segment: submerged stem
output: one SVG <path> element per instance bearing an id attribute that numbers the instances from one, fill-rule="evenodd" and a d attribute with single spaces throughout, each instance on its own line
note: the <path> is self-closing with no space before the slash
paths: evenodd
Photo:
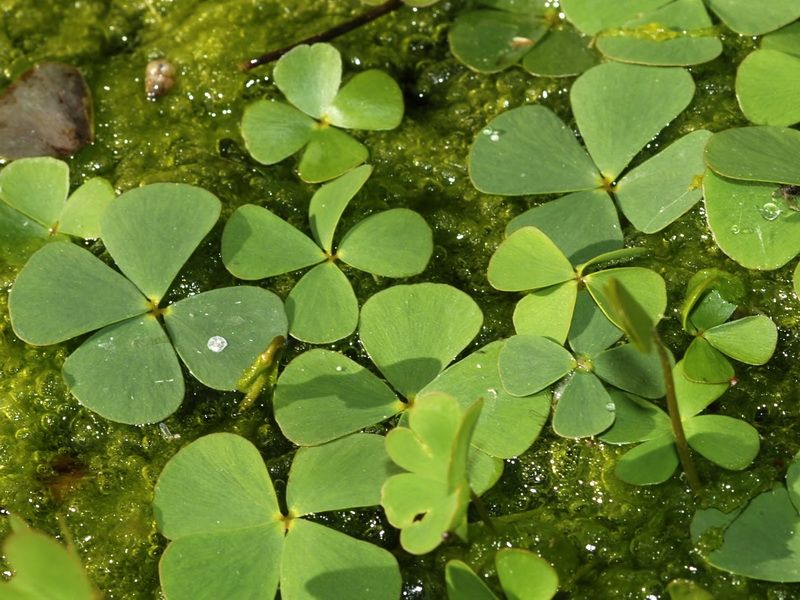
<path id="1" fill-rule="evenodd" d="M 470 488 L 470 497 L 472 502 L 480 516 L 485 526 L 492 535 L 496 535 L 496 530 L 489 514 L 479 497 Z"/>
<path id="2" fill-rule="evenodd" d="M 671 366 L 667 352 L 657 330 L 653 327 L 652 334 L 653 340 L 661 362 L 665 382 L 667 406 L 672 428 L 675 438 L 679 458 L 691 488 L 699 496 L 702 492 L 702 484 L 691 456 L 682 423 L 678 406 Z"/>
<path id="3" fill-rule="evenodd" d="M 351 20 L 334 27 L 328 30 L 282 48 L 243 62 L 239 65 L 244 72 L 253 68 L 276 60 L 294 48 L 300 45 L 329 41 L 399 8 L 404 5 L 402 0 L 389 0 L 383 3 Z"/>

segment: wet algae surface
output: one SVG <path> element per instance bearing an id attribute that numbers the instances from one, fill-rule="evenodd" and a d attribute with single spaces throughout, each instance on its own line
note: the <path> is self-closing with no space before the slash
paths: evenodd
<path id="1" fill-rule="evenodd" d="M 701 205 L 662 231 L 649 236 L 626 227 L 626 244 L 651 251 L 636 263 L 657 270 L 667 282 L 670 309 L 660 328 L 665 342 L 677 356 L 690 344 L 676 313 L 688 280 L 699 268 L 718 267 L 735 274 L 746 284 L 745 312 L 768 314 L 779 327 L 778 351 L 765 367 L 736 366 L 739 384 L 711 408 L 716 413 L 744 419 L 759 430 L 763 447 L 752 466 L 740 472 L 725 471 L 701 460 L 698 465 L 707 493 L 701 502 L 678 475 L 661 486 L 638 488 L 619 481 L 612 470 L 623 450 L 591 439 L 571 440 L 558 437 L 547 427 L 526 454 L 507 461 L 501 481 L 482 498 L 496 521 L 497 535 L 489 535 L 474 514 L 470 545 L 453 539 L 428 556 L 412 557 L 399 549 L 398 536 L 377 508 L 316 517 L 331 526 L 396 552 L 403 573 L 405 598 L 445 598 L 443 574 L 446 560 L 460 557 L 482 574 L 493 574 L 493 551 L 510 545 L 536 550 L 557 568 L 563 585 L 558 598 L 667 598 L 666 583 L 681 578 L 697 582 L 719 598 L 792 598 L 800 594 L 800 584 L 766 584 L 720 571 L 707 564 L 688 536 L 693 512 L 706 505 L 729 511 L 783 479 L 788 463 L 800 448 L 797 392 L 798 302 L 792 290 L 790 266 L 771 272 L 747 271 L 723 255 L 707 229 Z M 219 240 L 225 218 L 246 202 L 264 206 L 306 231 L 306 209 L 315 187 L 298 180 L 295 157 L 269 168 L 253 161 L 245 151 L 238 128 L 244 106 L 261 97 L 281 98 L 268 65 L 243 73 L 238 63 L 330 27 L 365 10 L 356 0 L 305 0 L 286 4 L 267 0 L 75 0 L 0 0 L 0 89 L 36 63 L 55 60 L 79 66 L 89 82 L 95 102 L 96 141 L 70 160 L 73 188 L 94 174 L 104 176 L 121 192 L 152 182 L 181 182 L 205 187 L 223 200 L 223 217 L 173 284 L 174 299 L 237 282 L 220 263 Z M 259 447 L 280 495 L 294 449 L 274 423 L 268 393 L 247 411 L 239 412 L 240 394 L 212 391 L 187 376 L 187 399 L 163 427 L 114 424 L 81 407 L 66 389 L 59 367 L 81 340 L 49 347 L 30 347 L 13 336 L 6 301 L 19 265 L 2 262 L 0 275 L 0 505 L 53 536 L 72 539 L 93 580 L 108 598 L 156 598 L 160 596 L 157 567 L 167 541 L 157 532 L 151 508 L 154 483 L 167 460 L 184 445 L 210 432 L 240 433 Z M 495 291 L 486 281 L 486 266 L 510 219 L 542 201 L 542 197 L 500 197 L 478 193 L 467 177 L 467 155 L 473 138 L 494 115 L 527 103 L 541 103 L 572 124 L 567 95 L 573 79 L 535 78 L 516 68 L 494 75 L 472 73 L 449 54 L 446 29 L 463 4 L 445 0 L 427 9 L 402 9 L 333 42 L 343 55 L 345 78 L 368 68 L 382 68 L 401 84 L 406 104 L 405 119 L 396 131 L 353 133 L 368 146 L 375 173 L 344 215 L 341 232 L 370 212 L 405 206 L 421 213 L 434 230 L 435 254 L 426 272 L 403 282 L 435 281 L 450 284 L 472 295 L 485 314 L 484 327 L 467 352 L 513 333 L 511 314 L 519 295 Z M 734 67 L 759 41 L 723 31 L 724 54 L 713 62 L 690 69 L 698 88 L 692 104 L 649 145 L 638 161 L 699 126 L 714 131 L 746 124 L 733 95 Z M 176 86 L 155 103 L 145 98 L 145 64 L 164 57 L 176 65 Z M 360 302 L 396 282 L 348 272 Z M 284 298 L 299 276 L 290 273 L 261 283 Z M 357 360 L 366 358 L 356 336 L 332 347 Z M 307 349 L 294 341 L 286 359 Z"/>

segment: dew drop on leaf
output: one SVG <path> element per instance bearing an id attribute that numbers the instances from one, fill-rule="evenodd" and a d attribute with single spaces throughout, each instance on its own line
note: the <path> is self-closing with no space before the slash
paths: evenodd
<path id="1" fill-rule="evenodd" d="M 759 208 L 759 212 L 764 219 L 768 221 L 772 221 L 778 218 L 782 211 L 778 206 L 778 205 L 772 202 L 766 202 L 763 206 Z"/>
<path id="2" fill-rule="evenodd" d="M 227 347 L 228 342 L 224 337 L 218 336 L 214 336 L 208 339 L 207 345 L 208 349 L 215 353 L 219 353 Z"/>

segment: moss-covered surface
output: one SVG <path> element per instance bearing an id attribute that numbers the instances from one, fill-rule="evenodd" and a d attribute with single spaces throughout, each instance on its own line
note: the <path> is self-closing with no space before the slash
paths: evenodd
<path id="1" fill-rule="evenodd" d="M 313 187 L 300 182 L 293 172 L 295 158 L 269 168 L 256 164 L 245 153 L 237 127 L 244 106 L 253 99 L 277 95 L 268 65 L 243 74 L 237 63 L 327 28 L 364 10 L 357 0 L 307 0 L 285 3 L 268 0 L 80 0 L 0 0 L 0 89 L 37 62 L 57 60 L 77 65 L 88 79 L 94 95 L 97 141 L 70 161 L 75 186 L 90 175 L 105 175 L 121 191 L 160 180 L 202 185 L 224 200 L 223 220 L 244 202 L 264 205 L 302 229 Z M 180 439 L 168 439 L 156 424 L 138 427 L 110 423 L 79 406 L 61 381 L 59 366 L 78 342 L 43 348 L 29 347 L 15 338 L 8 320 L 6 292 L 0 307 L 0 504 L 52 535 L 63 536 L 61 521 L 96 583 L 109 598 L 158 598 L 157 562 L 166 542 L 156 531 L 150 506 L 153 485 L 166 461 L 183 445 L 211 431 L 232 431 L 245 436 L 261 448 L 280 493 L 293 450 L 274 424 L 267 394 L 243 415 L 236 412 L 241 395 L 209 391 L 187 377 L 187 399 L 166 425 Z M 507 462 L 503 480 L 483 498 L 491 513 L 499 517 L 497 538 L 475 525 L 472 545 L 452 541 L 431 555 L 415 559 L 403 553 L 379 510 L 347 511 L 326 519 L 329 524 L 396 551 L 404 572 L 405 598 L 444 598 L 443 567 L 447 559 L 459 556 L 486 575 L 492 573 L 492 550 L 509 545 L 533 548 L 552 561 L 561 574 L 564 598 L 666 598 L 666 584 L 677 577 L 696 581 L 720 598 L 787 598 L 800 594 L 800 585 L 766 584 L 727 574 L 706 565 L 689 539 L 688 523 L 701 502 L 692 497 L 680 477 L 654 488 L 635 488 L 617 480 L 612 471 L 620 450 L 591 440 L 560 439 L 547 429 L 526 454 Z M 473 348 L 513 333 L 510 316 L 518 296 L 494 291 L 485 280 L 486 265 L 510 219 L 542 199 L 489 197 L 474 190 L 467 176 L 466 158 L 471 140 L 492 116 L 523 103 L 540 102 L 569 120 L 568 92 L 572 79 L 536 79 L 517 69 L 490 76 L 471 73 L 447 51 L 446 29 L 462 3 L 445 0 L 431 8 L 399 11 L 334 42 L 344 57 L 346 77 L 366 68 L 383 68 L 400 82 L 406 98 L 406 118 L 396 131 L 355 134 L 368 145 L 376 172 L 345 214 L 342 230 L 371 212 L 401 205 L 421 212 L 434 229 L 436 249 L 430 267 L 413 281 L 445 281 L 471 294 L 485 312 L 485 325 Z M 640 264 L 656 269 L 667 280 L 671 307 L 677 306 L 689 277 L 700 268 L 716 266 L 742 276 L 749 292 L 743 310 L 769 314 L 781 328 L 778 351 L 767 367 L 737 367 L 738 384 L 711 410 L 747 420 L 760 430 L 763 448 L 752 467 L 740 472 L 723 471 L 701 460 L 698 466 L 708 491 L 704 504 L 730 510 L 783 478 L 785 466 L 799 449 L 797 389 L 797 300 L 792 291 L 790 266 L 775 272 L 748 272 L 727 259 L 713 242 L 699 206 L 656 236 L 627 231 L 626 243 L 652 250 Z M 733 93 L 734 67 L 758 42 L 725 32 L 725 54 L 712 63 L 691 69 L 698 87 L 693 104 L 651 144 L 650 151 L 699 126 L 715 131 L 744 123 Z M 174 297 L 234 283 L 218 258 L 221 221 L 181 274 Z M 147 62 L 164 57 L 177 66 L 176 86 L 156 103 L 146 100 L 143 79 Z M 672 312 L 661 327 L 665 341 L 678 356 L 689 343 Z M 395 282 L 349 273 L 360 300 Z M 284 298 L 297 277 L 289 274 L 263 283 Z M 18 266 L 2 265 L 0 275 L 4 292 L 10 288 Z M 362 352 L 355 338 L 336 346 L 358 360 Z M 304 349 L 295 343 L 288 357 Z"/>

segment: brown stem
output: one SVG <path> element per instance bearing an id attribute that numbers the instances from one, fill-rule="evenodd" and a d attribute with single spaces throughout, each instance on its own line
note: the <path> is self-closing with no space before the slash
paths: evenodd
<path id="1" fill-rule="evenodd" d="M 481 518 L 481 519 L 488 530 L 492 535 L 496 535 L 496 531 L 490 516 L 486 508 L 478 496 L 470 489 L 470 497 L 472 502 Z"/>
<path id="2" fill-rule="evenodd" d="M 691 456 L 682 423 L 678 406 L 672 370 L 666 349 L 655 328 L 651 332 L 660 360 L 664 377 L 666 392 L 667 406 L 672 428 L 675 438 L 679 458 L 691 488 L 696 495 L 701 495 L 703 487 Z"/>
<path id="3" fill-rule="evenodd" d="M 404 5 L 402 0 L 389 0 L 382 4 L 348 21 L 319 34 L 310 37 L 280 49 L 243 62 L 240 67 L 243 71 L 247 71 L 257 66 L 267 64 L 279 58 L 297 46 L 305 44 L 311 44 L 329 41 L 399 8 Z"/>

